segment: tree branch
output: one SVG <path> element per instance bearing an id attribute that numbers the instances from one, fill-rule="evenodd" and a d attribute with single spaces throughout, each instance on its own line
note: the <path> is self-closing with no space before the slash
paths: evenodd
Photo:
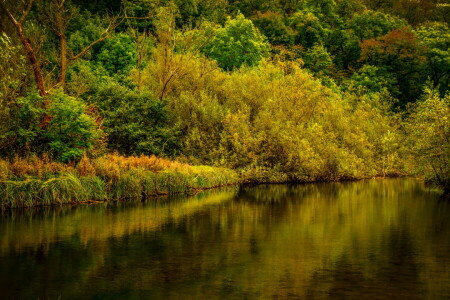
<path id="1" fill-rule="evenodd" d="M 94 41 L 83 49 L 77 54 L 73 56 L 70 57 L 69 60 L 72 61 L 80 58 L 86 54 L 93 46 L 105 40 L 113 33 L 114 29 L 118 27 L 123 20 L 123 19 L 118 22 L 118 16 L 115 16 L 110 22 L 107 28 L 106 29 L 100 36 L 96 41 Z"/>
<path id="2" fill-rule="evenodd" d="M 6 8 L 3 2 L 0 2 L 0 6 L 6 13 L 11 22 L 17 27 L 19 24 L 19 22 L 17 21 L 9 10 L 9 9 Z"/>
<path id="3" fill-rule="evenodd" d="M 33 1 L 34 0 L 29 0 L 28 4 L 25 9 L 24 8 L 23 14 L 20 20 L 19 21 L 19 22 L 22 26 L 24 22 L 32 7 Z"/>
<path id="4" fill-rule="evenodd" d="M 87 51 L 89 51 L 92 47 L 98 43 L 102 42 L 102 41 L 106 40 L 109 35 L 109 34 L 98 39 L 87 46 L 76 55 L 70 57 L 69 60 L 73 61 L 74 60 L 78 59 L 85 55 Z"/>

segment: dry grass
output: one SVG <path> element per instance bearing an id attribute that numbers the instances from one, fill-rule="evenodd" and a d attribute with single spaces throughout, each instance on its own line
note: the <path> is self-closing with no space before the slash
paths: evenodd
<path id="1" fill-rule="evenodd" d="M 94 159 L 84 158 L 77 164 L 63 164 L 54 162 L 46 157 L 34 157 L 27 159 L 17 157 L 10 161 L 0 160 L 0 208 L 9 208 L 48 205 L 57 205 L 90 201 L 125 200 L 141 200 L 151 196 L 162 195 L 170 195 L 180 193 L 190 193 L 196 190 L 210 188 L 238 183 L 239 177 L 236 172 L 228 169 L 199 166 L 193 166 L 152 156 L 138 156 L 125 157 L 114 154 L 110 154 Z"/>

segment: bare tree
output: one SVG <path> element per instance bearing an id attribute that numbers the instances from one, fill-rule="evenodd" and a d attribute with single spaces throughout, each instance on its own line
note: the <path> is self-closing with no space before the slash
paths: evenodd
<path id="1" fill-rule="evenodd" d="M 54 0 L 42 1 L 37 2 L 40 14 L 44 16 L 43 20 L 46 26 L 59 38 L 60 48 L 60 69 L 58 79 L 58 84 L 64 87 L 68 64 L 82 57 L 95 45 L 107 39 L 121 22 L 120 15 L 112 16 L 108 16 L 108 25 L 103 29 L 98 38 L 86 46 L 78 53 L 74 54 L 70 54 L 67 46 L 67 38 L 66 33 L 68 26 L 73 18 L 78 14 L 78 9 L 65 0 Z M 37 86 L 40 95 L 44 96 L 48 94 L 46 87 L 42 65 L 37 56 L 36 50 L 33 46 L 30 38 L 26 35 L 24 27 L 25 21 L 33 6 L 35 0 L 16 0 L 20 3 L 14 3 L 15 7 L 6 0 L 0 0 L 0 7 L 6 14 L 9 20 L 14 26 L 24 48 L 33 71 Z"/>
<path id="2" fill-rule="evenodd" d="M 48 0 L 39 5 L 39 10 L 42 16 L 44 16 L 43 21 L 55 35 L 59 38 L 60 46 L 60 71 L 58 81 L 59 85 L 64 86 L 68 64 L 82 57 L 95 45 L 107 39 L 114 31 L 117 26 L 121 23 L 120 14 L 115 16 L 108 16 L 108 25 L 103 29 L 98 38 L 85 47 L 78 54 L 70 54 L 67 47 L 67 40 L 66 31 L 72 19 L 78 15 L 78 9 L 70 4 L 69 1 L 63 0 Z"/>
<path id="3" fill-rule="evenodd" d="M 5 0 L 0 0 L 0 8 L 5 11 L 6 14 L 11 23 L 13 24 L 20 39 L 25 49 L 28 59 L 33 70 L 34 75 L 39 93 L 42 97 L 48 94 L 45 88 L 44 78 L 42 69 L 37 58 L 36 52 L 32 45 L 30 39 L 26 35 L 24 28 L 24 23 L 33 5 L 33 0 L 24 0 L 18 1 L 20 5 L 18 10 L 21 11 L 20 16 L 14 16 L 13 12 L 7 5 Z"/>
<path id="4" fill-rule="evenodd" d="M 151 20 L 152 16 L 150 15 L 146 17 L 136 17 L 128 16 L 125 9 L 124 19 L 126 19 L 128 26 L 129 30 L 128 31 L 130 35 L 133 39 L 135 43 L 135 47 L 137 55 L 137 88 L 139 93 L 142 86 L 141 73 L 143 62 L 148 51 L 149 46 L 148 39 L 149 36 L 147 30 L 147 23 L 144 30 L 141 34 L 136 26 L 133 26 L 130 20 L 137 19 L 146 21 Z"/>

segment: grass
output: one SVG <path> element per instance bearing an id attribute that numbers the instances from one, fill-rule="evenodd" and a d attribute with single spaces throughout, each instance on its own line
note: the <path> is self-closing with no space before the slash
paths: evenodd
<path id="1" fill-rule="evenodd" d="M 0 205 L 1 209 L 37 206 L 59 205 L 73 203 L 82 203 L 88 201 L 127 201 L 139 200 L 158 195 L 172 195 L 182 193 L 191 193 L 201 189 L 205 189 L 239 183 L 239 177 L 237 173 L 229 169 L 200 166 L 194 166 L 151 156 L 139 156 L 125 157 L 113 154 L 109 154 L 95 159 L 84 158 L 77 164 L 63 164 L 52 161 L 45 157 L 41 158 L 33 157 L 28 159 L 16 158 L 10 161 L 0 160 Z"/>

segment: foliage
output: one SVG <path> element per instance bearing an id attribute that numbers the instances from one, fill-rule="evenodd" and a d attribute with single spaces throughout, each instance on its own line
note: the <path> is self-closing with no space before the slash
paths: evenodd
<path id="1" fill-rule="evenodd" d="M 437 91 L 427 90 L 426 98 L 422 101 L 418 102 L 415 106 L 411 107 L 411 113 L 408 119 L 408 123 L 409 139 L 411 146 L 412 153 L 417 161 L 417 172 L 425 174 L 428 181 L 444 187 L 447 192 L 450 190 L 450 95 L 440 98 Z"/>
<path id="2" fill-rule="evenodd" d="M 87 97 L 88 101 L 95 104 L 99 109 L 100 114 L 104 120 L 103 125 L 108 137 L 108 146 L 109 150 L 129 155 L 134 154 L 150 154 L 174 156 L 178 153 L 180 146 L 178 139 L 177 128 L 170 128 L 167 126 L 168 118 L 165 100 L 158 100 L 149 93 L 141 93 L 134 91 L 122 86 L 116 82 L 110 80 L 100 85 L 92 94 Z"/>
<path id="3" fill-rule="evenodd" d="M 1 138 L 6 141 L 15 152 L 17 154 L 43 153 L 48 152 L 56 159 L 63 162 L 67 162 L 80 159 L 85 152 L 91 149 L 101 137 L 101 131 L 97 127 L 94 119 L 86 113 L 86 107 L 81 101 L 59 92 L 50 96 L 44 100 L 39 96 L 35 94 L 31 94 L 16 100 L 15 106 L 12 112 L 14 122 L 6 133 Z M 11 155 L 11 153 L 3 153 L 3 155 Z"/>
<path id="4" fill-rule="evenodd" d="M 332 59 L 330 55 L 327 51 L 322 45 L 316 44 L 305 52 L 303 56 L 305 67 L 311 71 L 316 74 L 323 74 L 327 73 L 327 69 L 332 65 Z"/>
<path id="5" fill-rule="evenodd" d="M 395 86 L 396 86 L 397 80 L 393 75 L 383 68 L 370 65 L 363 65 L 359 70 L 352 74 L 347 84 L 347 88 L 359 90 L 362 90 L 363 93 L 367 93 L 371 94 L 378 93 L 385 91 L 389 91 L 393 95 L 398 95 L 398 91 Z"/>
<path id="6" fill-rule="evenodd" d="M 374 0 L 273 0 L 217 0 L 133 0 L 122 1 L 125 11 L 121 15 L 117 1 L 49 0 L 33 3 L 19 27 L 5 12 L 19 16 L 28 10 L 24 2 L 0 1 L 0 77 L 0 156 L 10 158 L 19 156 L 11 165 L 20 169 L 20 158 L 41 154 L 61 162 L 76 162 L 86 155 L 96 157 L 107 150 L 125 155 L 154 155 L 179 158 L 186 162 L 232 168 L 239 172 L 242 181 L 256 182 L 307 181 L 327 181 L 408 174 L 408 163 L 405 139 L 417 155 L 418 171 L 430 174 L 431 144 L 437 150 L 439 132 L 435 134 L 449 88 L 450 75 L 448 19 L 445 15 L 446 5 L 429 0 L 414 1 Z M 100 198 L 136 198 L 159 191 L 188 191 L 189 180 L 197 180 L 198 187 L 222 182 L 218 175 L 200 178 L 171 173 L 158 176 L 137 168 L 124 173 L 99 158 L 105 168 L 74 179 L 64 167 L 33 162 L 36 170 L 53 167 L 66 176 L 47 183 L 45 197 L 59 189 L 64 190 L 57 198 L 64 202 L 70 194 L 65 187 L 85 185 L 99 192 Z M 37 171 L 29 176 L 36 177 L 17 188 L 17 183 L 8 183 L 4 189 L 21 193 L 21 203 L 31 204 L 25 189 L 43 189 L 44 183 L 55 176 L 43 176 Z M 408 105 L 422 99 L 427 82 L 441 95 L 429 94 L 408 112 L 411 116 L 403 129 L 401 118 Z M 0 162 L 0 179 L 7 180 L 18 170 Z M 446 168 L 446 160 L 439 158 L 435 169 Z M 110 18 L 105 11 L 110 6 L 117 18 Z M 111 187 L 108 182 L 119 178 L 121 182 Z M 202 167 L 202 174 L 213 172 Z M 89 196 L 73 195 L 82 200 Z M 110 172 L 106 180 L 102 171 Z"/>
<path id="7" fill-rule="evenodd" d="M 84 157 L 76 166 L 56 163 L 44 158 L 40 159 L 36 157 L 26 160 L 17 158 L 12 162 L 0 160 L 0 209 L 10 208 L 77 203 L 92 201 L 142 200 L 148 197 L 164 194 L 190 193 L 197 190 L 239 183 L 237 172 L 227 169 L 202 166 L 193 166 L 149 156 L 133 157 L 125 157 L 114 155 L 108 155 L 94 160 Z"/>
<path id="8" fill-rule="evenodd" d="M 327 25 L 320 22 L 319 18 L 312 13 L 308 11 L 299 11 L 289 18 L 289 22 L 290 26 L 295 32 L 295 43 L 299 44 L 307 48 L 312 47 L 315 43 L 323 44 L 329 34 L 329 30 L 327 29 Z"/>
<path id="9" fill-rule="evenodd" d="M 386 34 L 393 30 L 407 26 L 406 21 L 384 13 L 375 11 L 368 10 L 354 16 L 349 22 L 349 26 L 360 40 L 364 40 L 381 36 Z"/>
<path id="10" fill-rule="evenodd" d="M 404 106 L 413 99 L 415 99 L 420 95 L 421 87 L 424 82 L 424 78 L 419 74 L 423 70 L 425 59 L 424 52 L 424 48 L 420 46 L 419 42 L 415 34 L 408 29 L 404 28 L 395 30 L 384 36 L 374 39 L 365 40 L 361 44 L 362 51 L 360 61 L 376 66 L 384 66 L 388 72 L 392 73 L 396 78 L 398 83 L 397 87 L 400 92 L 400 104 Z"/>
<path id="11" fill-rule="evenodd" d="M 96 142 L 101 138 L 102 134 L 94 119 L 86 113 L 86 106 L 79 100 L 61 93 L 53 94 L 49 99 L 50 103 L 47 113 L 48 119 L 44 119 L 44 123 L 40 125 L 44 128 L 43 136 L 48 142 L 49 150 L 53 157 L 62 162 L 68 162 L 80 159 L 87 150 L 91 150 Z"/>
<path id="12" fill-rule="evenodd" d="M 16 45 L 14 45 L 12 39 L 4 32 L 0 34 L 0 47 L 2 50 L 0 53 L 0 76 L 2 79 L 0 82 L 0 110 L 3 110 L 6 106 L 6 101 L 14 98 L 20 95 L 20 91 L 28 82 L 26 66 L 25 56 L 21 54 L 21 49 Z"/>
<path id="13" fill-rule="evenodd" d="M 426 47 L 425 55 L 427 58 L 427 66 L 426 71 L 433 83 L 434 87 L 438 87 L 441 95 L 445 95 L 449 91 L 450 77 L 450 27 L 445 23 L 436 23 L 430 23 L 424 24 L 417 28 L 415 32 L 421 44 Z"/>
<path id="14" fill-rule="evenodd" d="M 269 43 L 273 45 L 292 44 L 294 36 L 292 30 L 285 24 L 285 20 L 281 14 L 274 12 L 268 11 L 264 13 L 258 13 L 252 20 L 255 26 L 260 30 L 263 35 L 267 37 Z"/>
<path id="15" fill-rule="evenodd" d="M 10 105 L 10 122 L 0 138 L 2 142 L 0 143 L 9 146 L 2 149 L 2 156 L 11 155 L 10 150 L 21 155 L 27 154 L 34 148 L 35 144 L 39 144 L 42 131 L 41 123 L 44 113 L 44 104 L 40 96 L 36 94 L 28 94 L 27 96 L 18 98 L 15 100 L 14 105 Z"/>
<path id="16" fill-rule="evenodd" d="M 120 76 L 127 75 L 131 69 L 135 67 L 137 58 L 136 48 L 135 47 L 132 39 L 129 35 L 123 34 L 117 34 L 111 38 L 106 40 L 97 52 L 94 58 L 94 61 L 108 71 L 110 76 L 116 75 Z"/>
<path id="17" fill-rule="evenodd" d="M 225 70 L 232 70 L 241 67 L 242 65 L 251 66 L 257 65 L 262 59 L 268 55 L 269 47 L 270 47 L 265 38 L 253 24 L 250 20 L 246 19 L 241 13 L 234 19 L 228 19 L 224 27 L 217 30 L 215 36 L 210 43 L 203 48 L 203 53 L 207 56 L 217 61 L 219 66 Z"/>
<path id="18" fill-rule="evenodd" d="M 169 106 L 183 133 L 183 153 L 188 159 L 197 163 L 213 164 L 241 170 L 248 181 L 303 181 L 348 179 L 379 175 L 391 175 L 404 173 L 400 156 L 396 154 L 398 146 L 387 147 L 383 139 L 397 143 L 401 136 L 398 124 L 398 119 L 388 115 L 388 109 L 377 102 L 379 98 L 366 99 L 364 105 L 358 104 L 356 109 L 340 96 L 323 86 L 295 65 L 279 62 L 275 64 L 266 63 L 254 69 L 244 69 L 228 74 L 222 74 L 223 78 L 213 84 L 206 84 L 196 90 L 188 89 L 184 92 L 178 92 L 169 102 Z M 184 64 L 196 65 L 194 58 Z M 351 124 L 361 124 L 358 128 Z M 194 77 L 188 74 L 185 79 Z"/>
<path id="19" fill-rule="evenodd" d="M 361 50 L 360 48 L 358 39 L 352 30 L 346 30 L 338 29 L 331 32 L 326 44 L 329 52 L 334 58 L 334 64 L 338 70 L 343 70 L 344 72 L 350 69 L 358 66 L 357 61 L 360 57 Z"/>

